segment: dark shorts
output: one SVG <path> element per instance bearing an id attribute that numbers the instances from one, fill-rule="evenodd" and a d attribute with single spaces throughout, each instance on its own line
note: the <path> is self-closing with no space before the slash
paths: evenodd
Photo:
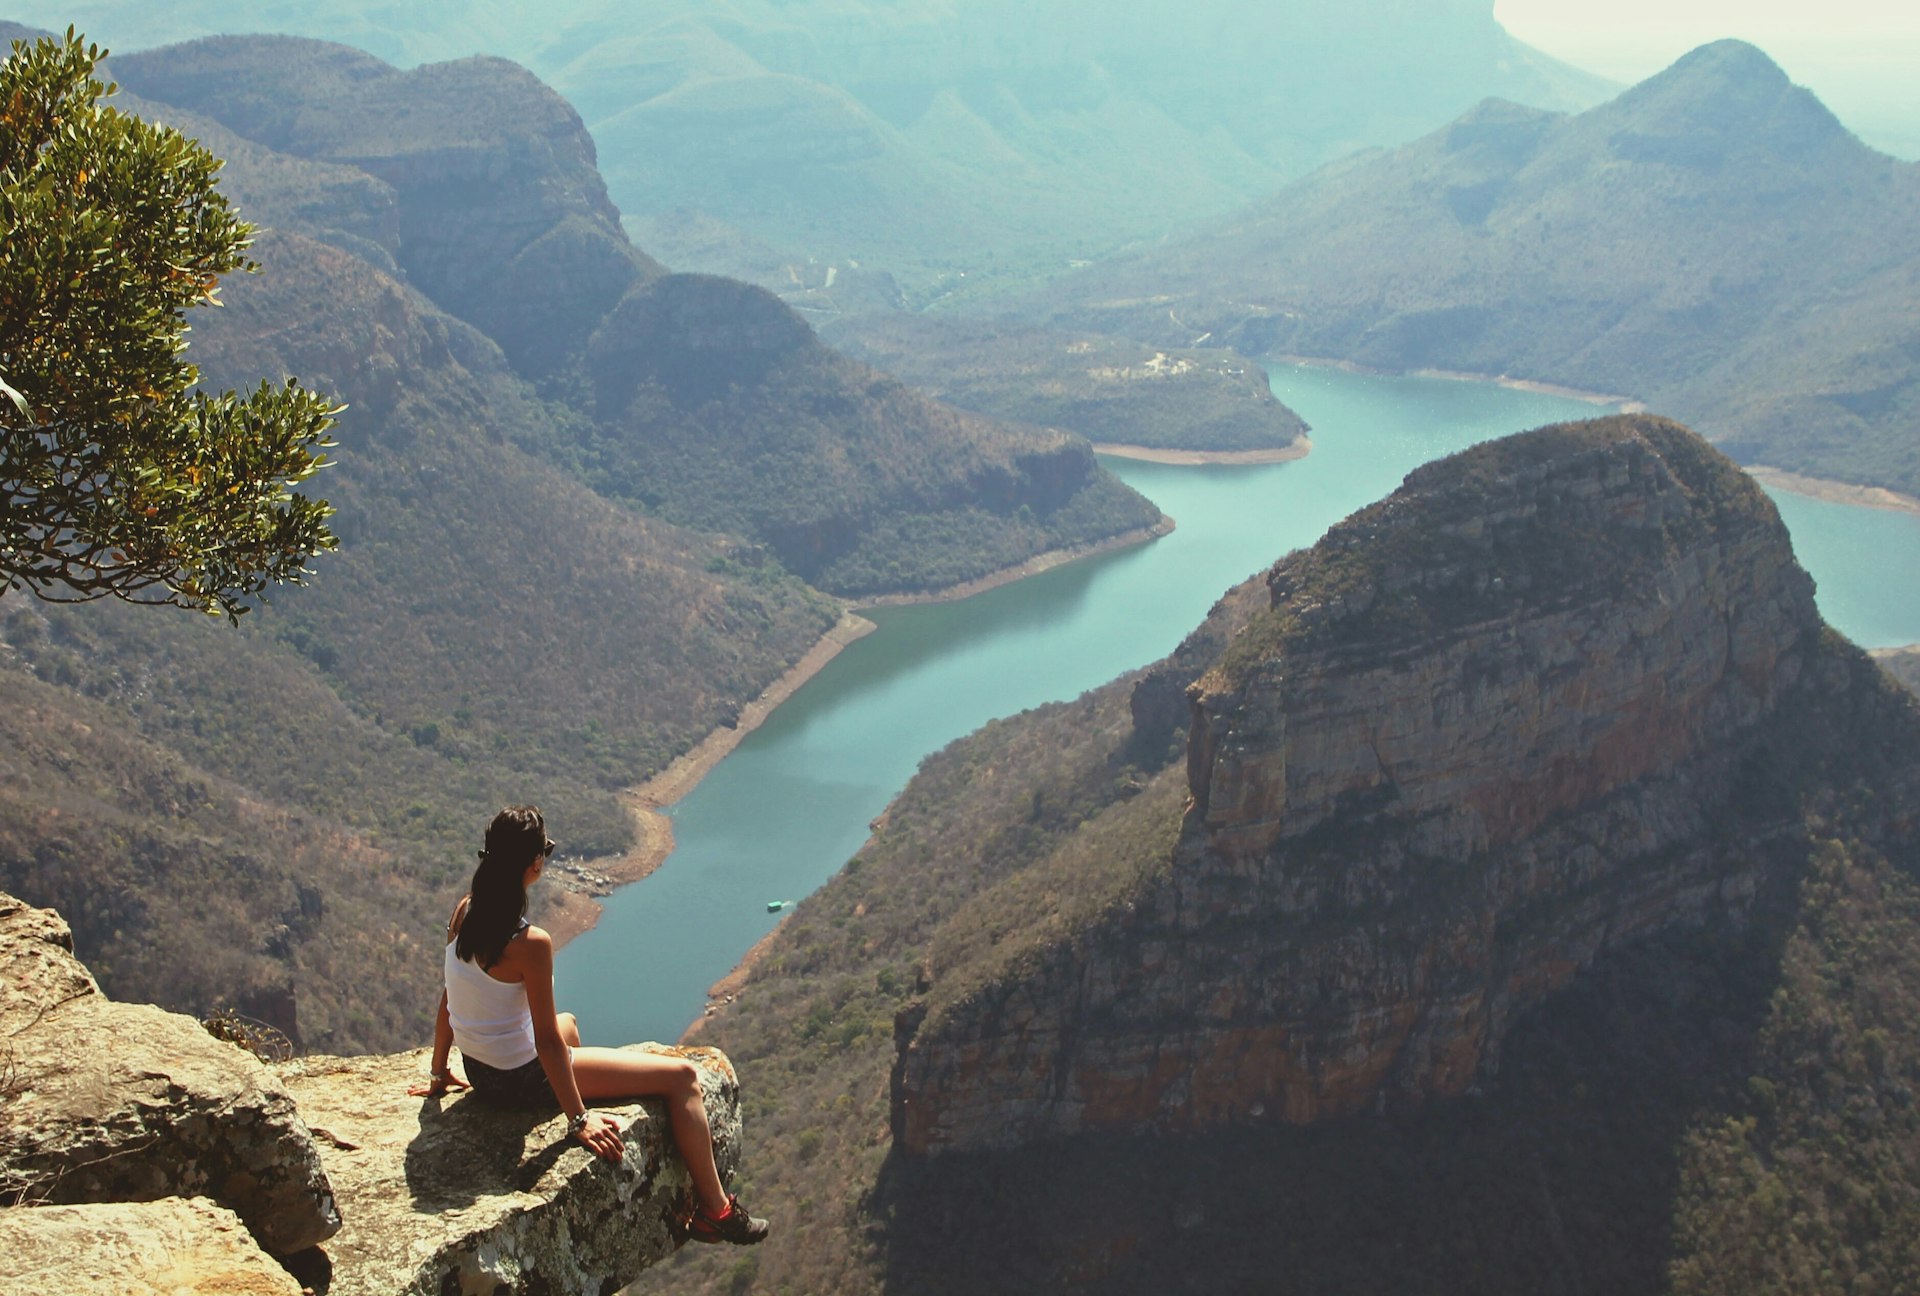
<path id="1" fill-rule="evenodd" d="M 463 1056 L 465 1072 L 475 1096 L 493 1105 L 518 1108 L 558 1108 L 559 1104 L 547 1079 L 538 1057 L 518 1067 L 506 1070 L 497 1069 L 475 1059 Z"/>

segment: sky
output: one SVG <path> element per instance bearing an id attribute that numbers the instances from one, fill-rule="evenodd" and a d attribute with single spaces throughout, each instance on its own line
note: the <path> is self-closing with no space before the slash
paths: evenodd
<path id="1" fill-rule="evenodd" d="M 1808 86 L 1853 130 L 1875 146 L 1906 157 L 1920 157 L 1920 0 L 1496 0 L 1495 16 L 1516 37 L 1566 61 L 1623 82 L 1642 80 L 1698 45 L 1729 36 L 1748 40 L 1765 50 L 1797 83 Z"/>

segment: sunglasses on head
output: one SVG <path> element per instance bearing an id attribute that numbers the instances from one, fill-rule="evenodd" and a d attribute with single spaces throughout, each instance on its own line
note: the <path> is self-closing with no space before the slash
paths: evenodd
<path id="1" fill-rule="evenodd" d="M 550 839 L 550 838 L 545 839 L 541 854 L 546 857 L 551 857 L 557 849 L 557 843 Z"/>

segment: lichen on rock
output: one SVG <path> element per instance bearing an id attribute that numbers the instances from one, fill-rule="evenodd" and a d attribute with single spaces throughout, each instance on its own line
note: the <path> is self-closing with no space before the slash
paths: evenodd
<path id="1" fill-rule="evenodd" d="M 502 1110 L 456 1092 L 440 1100 L 409 1097 L 406 1089 L 427 1074 L 426 1050 L 405 1054 L 351 1058 L 308 1057 L 277 1068 L 315 1130 L 347 1223 L 327 1248 L 331 1263 L 330 1296 L 491 1296 L 501 1293 L 596 1296 L 615 1290 L 678 1248 L 673 1222 L 690 1204 L 690 1177 L 678 1155 L 661 1099 L 601 1108 L 624 1126 L 625 1152 L 618 1164 L 599 1160 L 568 1136 L 559 1113 Z M 726 1056 L 712 1049 L 635 1045 L 698 1062 L 721 1176 L 731 1178 L 740 1157 L 738 1082 Z"/>

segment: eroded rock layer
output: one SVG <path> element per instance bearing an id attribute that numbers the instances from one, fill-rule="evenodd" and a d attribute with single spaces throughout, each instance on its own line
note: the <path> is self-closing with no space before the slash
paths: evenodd
<path id="1" fill-rule="evenodd" d="M 1808 580 L 1770 503 L 1732 464 L 1682 427 L 1652 418 L 1616 418 L 1539 430 L 1440 461 L 1269 572 L 1271 607 L 1238 634 L 1190 692 L 1189 805 L 1174 852 L 1101 921 L 1001 969 L 933 968 L 923 1021 L 904 1017 L 894 1096 L 896 1138 L 910 1152 L 1000 1146 L 1094 1129 L 1192 1130 L 1266 1118 L 1299 1122 L 1468 1091 L 1491 1072 L 1514 1013 L 1563 985 L 1601 950 L 1667 926 L 1742 913 L 1772 872 L 1797 811 L 1764 791 L 1786 721 L 1836 684 Z"/>

